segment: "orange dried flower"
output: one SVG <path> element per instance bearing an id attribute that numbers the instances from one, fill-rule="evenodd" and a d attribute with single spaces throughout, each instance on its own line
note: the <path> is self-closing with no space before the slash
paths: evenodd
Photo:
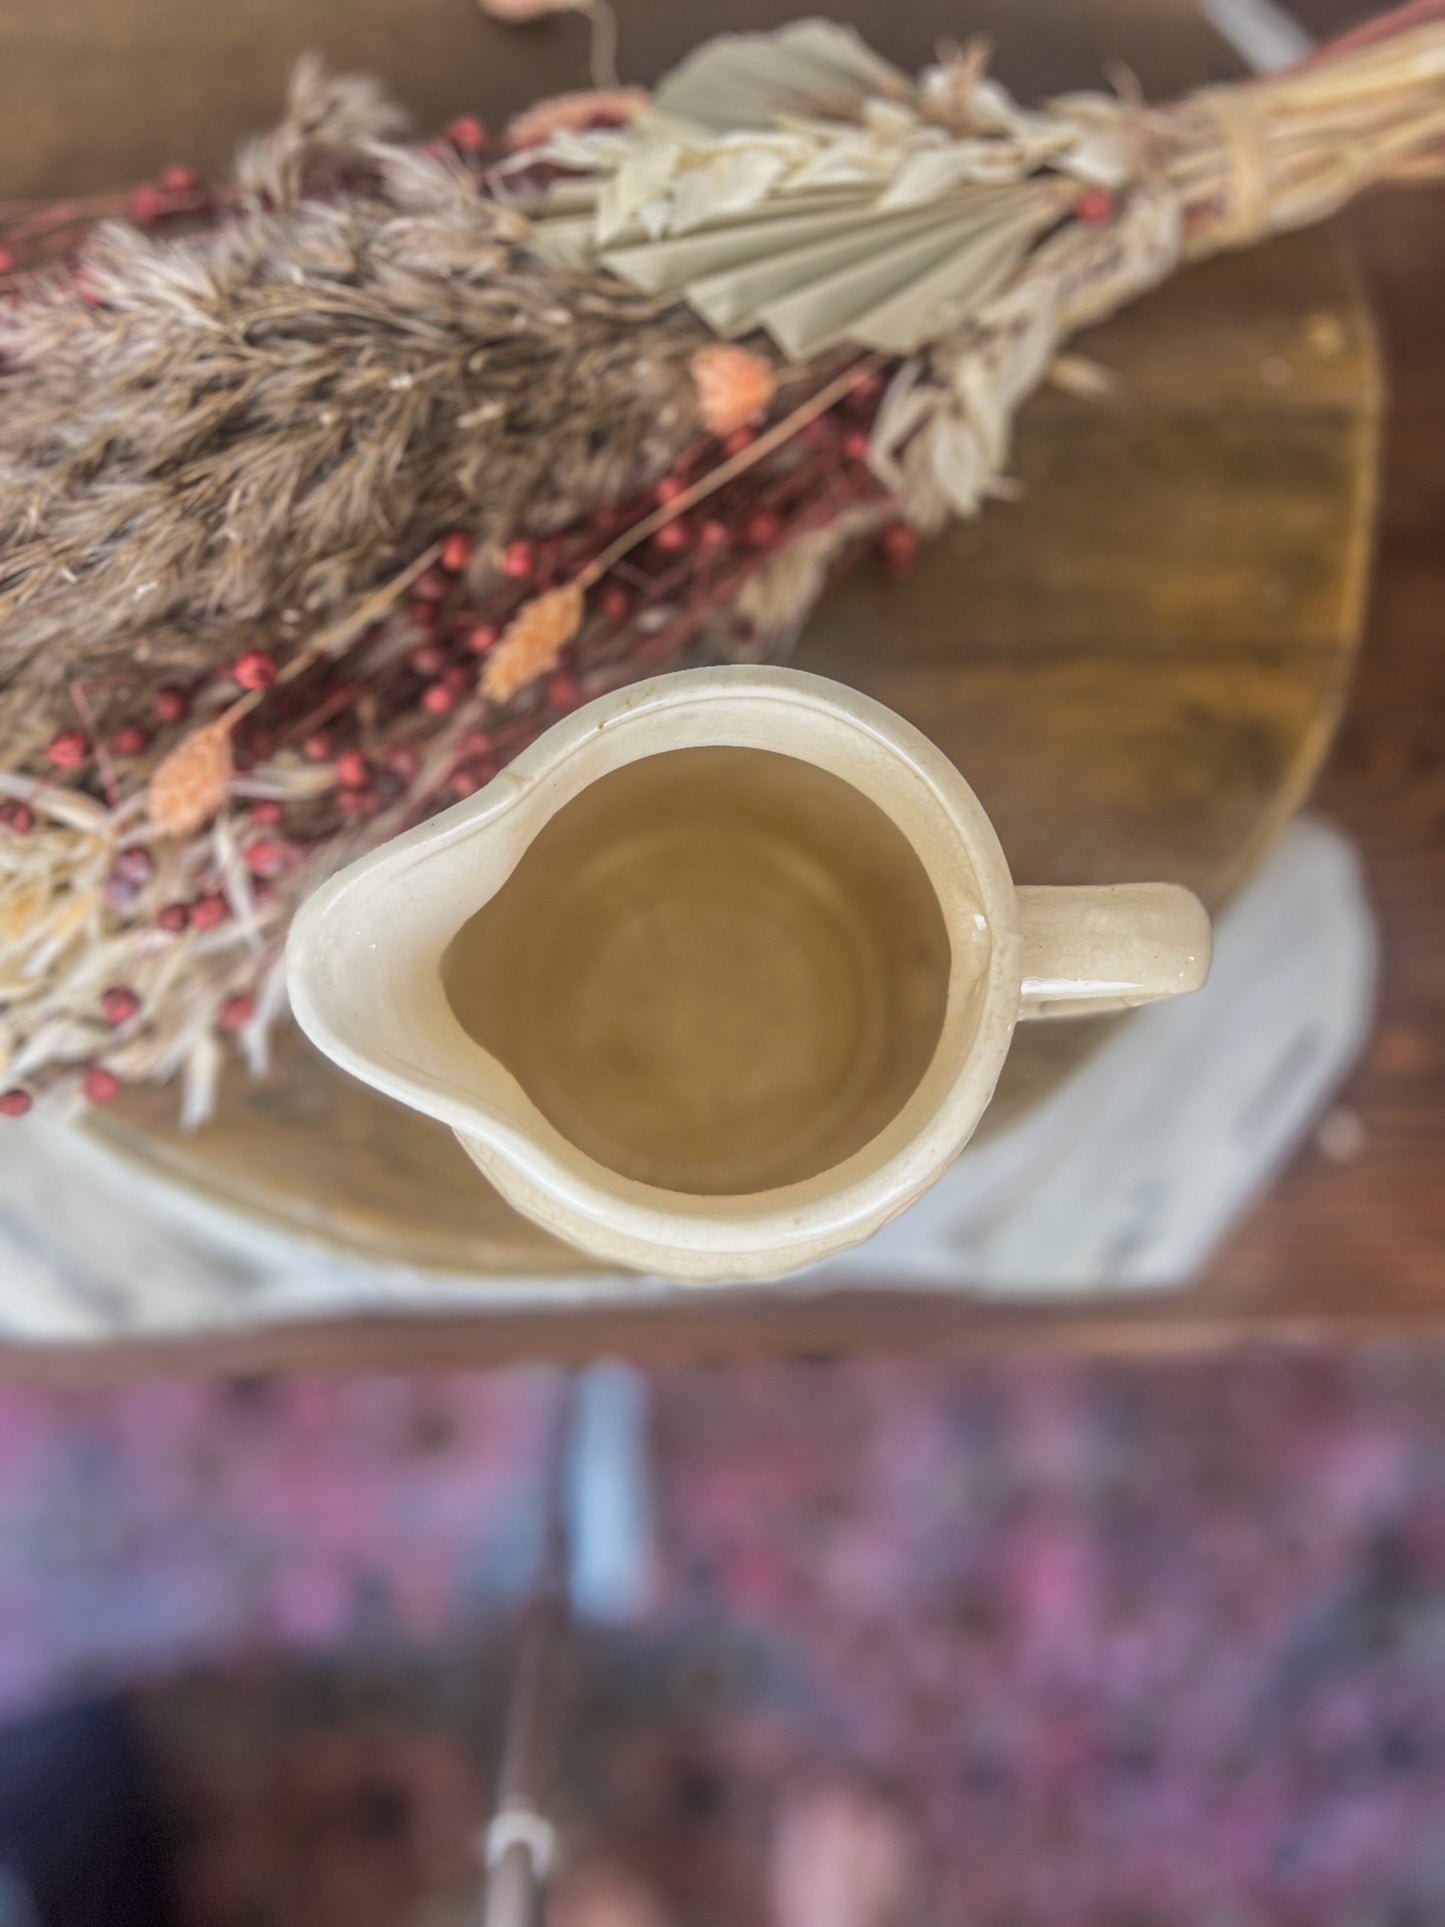
<path id="1" fill-rule="evenodd" d="M 700 417 L 710 432 L 721 437 L 756 422 L 768 411 L 776 392 L 776 380 L 768 363 L 754 353 L 732 344 L 714 343 L 697 350 L 690 363 Z"/>
<path id="2" fill-rule="evenodd" d="M 191 732 L 159 765 L 152 775 L 147 790 L 147 811 L 154 829 L 165 835 L 189 835 L 211 819 L 223 804 L 234 767 L 229 723 L 220 720 Z"/>
<path id="3" fill-rule="evenodd" d="M 523 605 L 487 659 L 479 684 L 481 695 L 497 703 L 505 703 L 536 678 L 550 670 L 581 624 L 584 594 L 575 582 L 546 592 Z"/>
<path id="4" fill-rule="evenodd" d="M 631 121 L 648 103 L 648 93 L 638 88 L 608 88 L 569 92 L 539 101 L 511 121 L 506 130 L 507 144 L 516 150 L 542 144 L 558 132 L 587 128 L 598 122 L 620 124 Z"/>
<path id="5" fill-rule="evenodd" d="M 586 0 L 477 0 L 481 9 L 494 18 L 510 23 L 523 23 L 549 15 L 565 11 L 584 10 Z"/>

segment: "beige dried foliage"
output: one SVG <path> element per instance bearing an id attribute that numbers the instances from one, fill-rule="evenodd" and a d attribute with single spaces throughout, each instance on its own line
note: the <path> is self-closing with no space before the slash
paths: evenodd
<path id="1" fill-rule="evenodd" d="M 224 801 L 235 770 L 230 725 L 222 720 L 191 731 L 165 758 L 152 773 L 146 792 L 146 811 L 152 827 L 161 835 L 188 836 L 214 818 Z"/>
<path id="2" fill-rule="evenodd" d="M 532 599 L 521 608 L 486 661 L 479 685 L 480 693 L 491 702 L 505 703 L 538 677 L 549 671 L 580 626 L 584 605 L 583 590 L 575 583 L 569 583 Z"/>

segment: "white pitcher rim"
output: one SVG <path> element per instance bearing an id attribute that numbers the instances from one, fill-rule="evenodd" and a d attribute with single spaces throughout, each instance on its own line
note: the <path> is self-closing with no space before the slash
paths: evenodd
<path id="1" fill-rule="evenodd" d="M 455 1130 L 464 1147 L 511 1203 L 594 1253 L 635 1267 L 717 1281 L 782 1272 L 855 1242 L 883 1223 L 941 1173 L 966 1140 L 992 1095 L 1018 1015 L 1021 960 L 1016 893 L 1001 846 L 985 810 L 957 769 L 919 730 L 867 695 L 808 673 L 778 667 L 724 666 L 671 673 L 607 693 L 550 727 L 481 792 L 369 853 L 321 886 L 297 912 L 288 946 L 288 977 L 294 1014 L 308 1037 L 343 1069 Z M 563 798 L 543 807 L 577 757 L 603 763 L 578 788 L 612 768 L 672 749 L 728 742 L 748 732 L 732 719 L 781 707 L 809 720 L 814 750 L 829 737 L 864 747 L 880 787 L 925 798 L 937 832 L 928 843 L 909 835 L 953 935 L 967 899 L 986 919 L 989 944 L 982 982 L 973 989 L 972 1037 L 964 1051 L 946 1020 L 931 1065 L 890 1124 L 853 1156 L 805 1180 L 771 1191 L 720 1197 L 679 1193 L 632 1181 L 585 1156 L 536 1115 L 523 1123 L 399 1055 L 357 1041 L 357 1023 L 340 1021 L 318 961 L 327 946 L 344 940 L 346 896 L 400 874 L 426 852 L 456 848 L 498 831 L 512 813 L 533 811 L 535 822 L 507 866 L 506 875 Z M 663 719 L 697 710 L 697 730 L 651 748 L 636 747 Z M 835 771 L 898 821 L 886 797 L 842 769 Z M 895 1128 L 929 1088 L 935 1093 L 906 1135 Z M 806 747 L 777 749 L 829 768 Z M 954 990 L 962 964 L 955 945 L 949 985 Z M 891 1134 L 899 1137 L 891 1151 L 877 1152 Z M 454 931 L 476 905 L 457 915 Z"/>

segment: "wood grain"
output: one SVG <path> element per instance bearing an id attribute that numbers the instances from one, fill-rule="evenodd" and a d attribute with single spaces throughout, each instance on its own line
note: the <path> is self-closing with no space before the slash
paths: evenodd
<path id="1" fill-rule="evenodd" d="M 412 110 L 419 125 L 435 125 L 460 112 L 479 112 L 496 124 L 535 98 L 586 84 L 587 26 L 575 16 L 540 21 L 521 31 L 483 18 L 474 0 L 235 0 L 180 6 L 166 0 L 0 0 L 0 56 L 6 83 L 0 161 L 5 193 L 20 196 L 86 191 L 151 174 L 170 161 L 185 160 L 214 173 L 225 166 L 237 140 L 273 124 L 287 77 L 299 56 L 316 52 L 334 69 L 374 72 Z M 965 7 L 938 0 L 833 0 L 826 12 L 854 24 L 875 45 L 910 69 L 931 60 L 940 36 L 981 30 L 995 43 L 1000 70 L 1040 93 L 1094 83 L 1113 60 L 1126 60 L 1156 97 L 1237 71 L 1224 45 L 1198 26 L 1184 0 L 1115 0 L 1107 8 L 1074 0 L 968 0 Z M 625 79 L 648 83 L 706 38 L 721 31 L 763 28 L 809 10 L 780 0 L 615 0 Z"/>

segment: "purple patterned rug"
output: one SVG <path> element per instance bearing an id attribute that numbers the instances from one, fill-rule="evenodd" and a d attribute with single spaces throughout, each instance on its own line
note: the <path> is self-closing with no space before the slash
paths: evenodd
<path id="1" fill-rule="evenodd" d="M 1149 1368 L 826 1366 L 674 1372 L 652 1382 L 653 1582 L 649 1606 L 628 1626 L 586 1631 L 577 1658 L 558 1809 L 574 1856 L 548 1917 L 561 1927 L 1432 1927 L 1445 1917 L 1445 1357 L 1399 1347 L 1336 1360 L 1267 1358 Z M 110 1682 L 149 1681 L 142 1700 L 178 1802 L 187 1809 L 186 1920 L 360 1926 L 430 1920 L 467 1886 L 473 1827 L 494 1756 L 510 1608 L 535 1556 L 541 1468 L 557 1383 L 531 1375 L 136 1387 L 100 1393 L 0 1390 L 0 1709 L 10 1714 Z"/>

